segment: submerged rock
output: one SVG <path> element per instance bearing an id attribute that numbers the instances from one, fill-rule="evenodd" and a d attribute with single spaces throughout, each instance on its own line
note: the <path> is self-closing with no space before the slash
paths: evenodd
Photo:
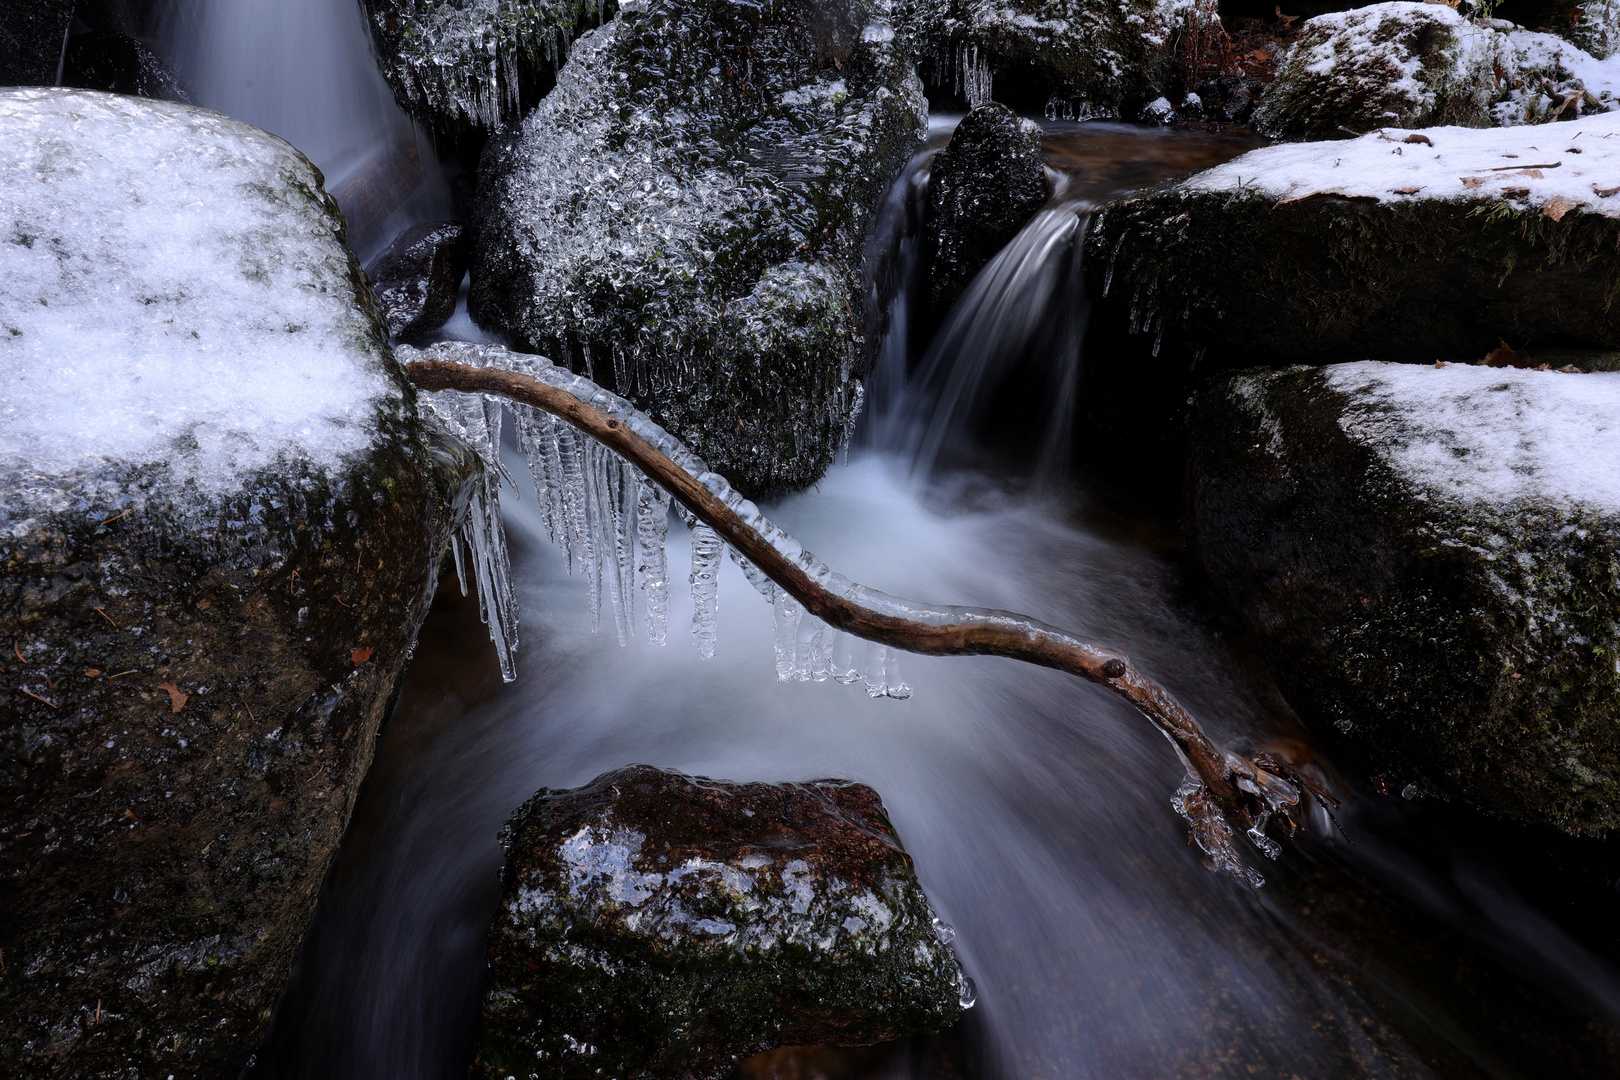
<path id="1" fill-rule="evenodd" d="M 479 324 L 502 329 L 526 349 L 578 368 L 630 398 L 750 496 L 805 486 L 820 477 L 853 421 L 864 357 L 857 334 L 860 252 L 867 215 L 921 138 L 925 122 L 921 88 L 887 21 L 887 2 L 791 0 L 763 7 L 743 0 L 649 0 L 580 40 L 553 93 L 516 128 L 485 150 L 470 307 Z"/>
<path id="2" fill-rule="evenodd" d="M 950 142 L 933 160 L 927 191 L 928 205 L 926 221 L 927 263 L 930 268 L 932 309 L 942 319 L 977 274 L 1045 203 L 1048 195 L 1041 144 L 1041 128 L 1031 120 L 1021 119 L 1005 106 L 992 103 L 975 109 L 957 125 Z"/>
<path id="3" fill-rule="evenodd" d="M 514 815 L 501 836 L 507 853 L 500 906 L 489 937 L 491 979 L 476 1075 L 487 1077 L 657 1077 L 719 1080 L 738 1060 L 768 1048 L 790 1045 L 861 1045 L 944 1028 L 961 1014 L 967 983 L 874 791 L 860 784 L 827 780 L 803 784 L 736 784 L 632 765 L 572 791 L 541 791 Z"/>
<path id="4" fill-rule="evenodd" d="M 1479 358 L 1501 341 L 1612 347 L 1620 344 L 1620 306 L 1613 301 L 1620 274 L 1620 197 L 1620 114 L 1604 114 L 1546 128 L 1390 130 L 1347 141 L 1276 146 L 1256 150 L 1175 186 L 1109 206 L 1099 214 L 1088 237 L 1087 262 L 1098 293 L 1130 308 L 1135 330 L 1185 340 L 1241 361 Z"/>
<path id="5" fill-rule="evenodd" d="M 375 734 L 428 600 L 469 463 L 426 438 L 362 272 L 343 242 L 342 219 L 309 161 L 280 139 L 215 113 L 177 104 L 81 90 L 0 90 L 0 625 L 7 627 L 6 692 L 0 699 L 0 1018 L 0 1073 L 9 1076 L 235 1076 L 262 1034 L 369 762 Z"/>
<path id="6" fill-rule="evenodd" d="M 1370 772 L 1382 774 L 1394 791 L 1459 799 L 1495 813 L 1587 834 L 1620 826 L 1620 457 L 1620 373 L 1571 374 L 1474 366 L 1360 363 L 1323 368 L 1241 373 L 1200 393 L 1191 414 L 1187 530 L 1193 555 L 1257 635 L 1285 694 L 1306 719 L 1338 732 Z"/>
<path id="7" fill-rule="evenodd" d="M 475 127 L 490 130 L 519 117 L 549 90 L 574 38 L 614 14 L 615 0 L 364 0 L 382 70 L 402 109 L 428 126 L 448 133 Z"/>
<path id="8" fill-rule="evenodd" d="M 1279 137 L 1335 137 L 1346 127 L 1357 133 L 1387 127 L 1512 125 L 1578 116 L 1584 111 L 1620 109 L 1620 63 L 1603 63 L 1568 42 L 1545 33 L 1533 33 L 1500 20 L 1477 22 L 1442 4 L 1396 1 L 1311 18 L 1286 56 L 1253 116 L 1257 129 Z"/>
<path id="9" fill-rule="evenodd" d="M 470 260 L 470 238 L 460 222 L 421 222 L 401 232 L 365 269 L 377 293 L 390 336 L 409 343 L 443 326 L 454 314 L 460 287 Z"/>

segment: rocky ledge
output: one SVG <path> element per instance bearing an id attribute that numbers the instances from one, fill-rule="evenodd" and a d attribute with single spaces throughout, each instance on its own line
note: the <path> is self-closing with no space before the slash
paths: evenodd
<path id="1" fill-rule="evenodd" d="M 946 1028 L 971 1001 L 971 991 L 948 944 L 951 934 L 934 916 L 875 791 L 834 779 L 802 784 L 730 783 L 634 765 L 571 791 L 542 790 L 511 818 L 501 838 L 507 854 L 500 904 L 489 938 L 491 979 L 476 1077 L 720 1079 L 748 1054 L 788 1045 L 860 1045 Z"/>

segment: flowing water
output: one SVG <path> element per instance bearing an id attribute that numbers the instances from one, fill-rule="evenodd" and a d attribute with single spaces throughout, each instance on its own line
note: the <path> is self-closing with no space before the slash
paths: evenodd
<path id="1" fill-rule="evenodd" d="M 523 623 L 516 683 L 503 684 L 474 604 L 446 586 L 428 623 L 298 962 L 251 1076 L 406 1080 L 465 1076 L 483 988 L 483 935 L 494 905 L 500 824 L 535 788 L 573 786 L 633 761 L 744 781 L 852 777 L 879 790 L 979 990 L 978 1005 L 954 1033 L 855 1058 L 836 1076 L 1065 1078 L 1602 1076 L 1620 1074 L 1620 986 L 1602 893 L 1569 892 L 1558 875 L 1527 880 L 1529 838 L 1335 780 L 1349 800 L 1337 830 L 1320 813 L 1255 892 L 1205 871 L 1169 803 L 1182 771 L 1162 737 L 1107 692 L 1068 676 L 995 658 L 905 658 L 910 699 L 875 698 L 835 682 L 777 682 L 770 611 L 730 562 L 722 568 L 716 654 L 704 661 L 682 633 L 662 647 L 591 630 L 585 586 L 546 542 L 531 492 L 504 499 Z M 854 455 L 813 490 L 769 508 L 771 515 L 840 572 L 902 596 L 1015 609 L 1127 650 L 1234 748 L 1283 747 L 1297 761 L 1314 753 L 1241 632 L 1188 569 L 1162 498 L 1068 472 L 1073 388 L 1083 357 L 1085 303 L 1077 243 L 1091 210 L 1131 187 L 1205 166 L 1246 147 L 1244 140 L 1090 124 L 1054 128 L 1048 147 L 1056 199 L 976 282 L 932 342 L 914 340 L 918 212 L 929 157 L 918 156 L 891 193 L 871 248 L 888 348 L 872 381 L 872 414 Z M 201 101 L 281 132 L 323 166 L 365 245 L 382 244 L 394 223 L 444 212 L 431 160 L 375 75 L 355 6 L 306 0 L 244 0 L 193 11 L 173 37 Z M 1024 431 L 1012 454 L 955 453 L 996 425 Z M 671 630 L 691 620 L 691 596 L 675 590 Z M 669 557 L 682 566 L 686 533 L 674 526 Z"/>

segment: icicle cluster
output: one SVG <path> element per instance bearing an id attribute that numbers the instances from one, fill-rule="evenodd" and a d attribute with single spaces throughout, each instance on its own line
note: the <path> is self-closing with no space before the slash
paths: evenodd
<path id="1" fill-rule="evenodd" d="M 955 48 L 956 54 L 954 68 L 956 94 L 965 99 L 970 108 L 976 108 L 992 100 L 992 84 L 993 76 L 988 56 L 982 55 L 978 46 L 958 44 Z"/>
<path id="2" fill-rule="evenodd" d="M 515 678 L 516 608 L 499 508 L 498 485 L 512 480 L 500 459 L 503 408 L 513 416 L 515 441 L 526 458 L 548 534 L 564 553 L 570 571 L 587 578 L 593 627 L 600 628 L 603 611 L 610 609 L 620 645 L 627 644 L 635 623 L 635 595 L 640 592 L 644 630 L 654 644 L 665 644 L 668 630 L 669 578 L 666 550 L 670 496 L 615 453 L 545 411 L 492 396 L 440 390 L 419 395 L 427 410 L 443 428 L 470 444 L 486 466 L 455 541 L 456 563 L 465 594 L 469 565 L 478 587 L 481 612 L 500 656 L 503 678 Z M 720 561 L 727 552 L 754 588 L 773 606 L 778 678 L 784 681 L 824 681 L 830 677 L 844 684 L 863 683 L 869 695 L 906 699 L 912 691 L 900 678 L 897 652 L 840 633 L 810 614 L 747 559 L 725 545 L 717 533 L 676 503 L 674 507 L 691 530 L 692 633 L 701 657 L 712 658 L 716 647 Z M 548 361 L 497 347 L 450 341 L 419 351 L 404 345 L 395 350 L 402 362 L 429 357 L 538 375 L 545 369 L 557 371 Z M 652 433 L 678 463 L 711 486 L 723 486 L 726 501 L 788 540 L 687 450 L 620 399 L 575 376 L 568 375 L 587 397 L 593 393 L 634 417 L 637 431 Z"/>

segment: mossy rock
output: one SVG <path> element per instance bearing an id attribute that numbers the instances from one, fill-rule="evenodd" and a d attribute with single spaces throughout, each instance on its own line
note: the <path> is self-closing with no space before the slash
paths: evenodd
<path id="1" fill-rule="evenodd" d="M 721 1080 L 742 1058 L 766 1049 L 791 1045 L 862 1045 L 943 1029 L 960 1016 L 963 977 L 876 793 L 861 784 L 826 780 L 803 784 L 732 783 L 633 765 L 570 791 L 541 790 L 511 817 L 501 837 L 506 856 L 499 907 L 489 937 L 491 979 L 475 1076 L 491 1079 L 601 1077 Z"/>
<path id="2" fill-rule="evenodd" d="M 1620 129 L 1614 113 L 1560 126 L 1556 147 L 1596 145 L 1586 156 L 1555 152 L 1560 171 L 1516 170 L 1515 161 L 1540 165 L 1535 127 L 1478 131 L 1443 128 L 1342 142 L 1277 146 L 1255 151 L 1178 184 L 1109 206 L 1099 214 L 1087 239 L 1087 272 L 1095 294 L 1130 310 L 1134 330 L 1206 349 L 1223 363 L 1321 362 L 1372 357 L 1395 360 L 1478 359 L 1505 339 L 1516 345 L 1615 348 L 1620 340 L 1620 206 L 1596 193 L 1609 169 L 1602 136 Z M 1397 161 L 1413 162 L 1411 173 L 1389 171 Z"/>
<path id="3" fill-rule="evenodd" d="M 0 91 L 0 215 L 4 215 L 0 415 L 0 621 L 8 628 L 5 694 L 0 700 L 0 943 L 0 1072 L 8 1076 L 236 1076 L 263 1034 L 369 763 L 376 734 L 426 608 L 458 502 L 478 466 L 466 451 L 431 439 L 416 417 L 413 392 L 389 354 L 379 311 L 315 168 L 282 140 L 204 109 L 87 91 Z"/>
<path id="4" fill-rule="evenodd" d="M 868 359 L 858 333 L 861 249 L 866 221 L 893 175 L 919 145 L 925 122 L 921 88 L 887 21 L 887 4 L 860 0 L 827 6 L 797 0 L 763 7 L 741 0 L 655 0 L 623 9 L 613 23 L 580 39 L 552 94 L 522 123 L 491 142 L 483 158 L 470 307 L 479 324 L 503 329 L 522 347 L 583 371 L 634 401 L 750 496 L 804 487 L 819 478 L 842 443 L 860 399 L 858 379 Z"/>
<path id="5" fill-rule="evenodd" d="M 1190 414 L 1186 528 L 1192 554 L 1257 636 L 1285 695 L 1308 723 L 1341 746 L 1346 763 L 1379 775 L 1395 792 L 1455 799 L 1492 813 L 1585 834 L 1620 826 L 1620 484 L 1612 465 L 1620 424 L 1620 373 L 1569 374 L 1461 365 L 1363 364 L 1246 372 L 1220 379 L 1199 393 Z"/>
<path id="6" fill-rule="evenodd" d="M 613 15 L 618 5 L 612 0 L 364 0 L 381 68 L 402 109 L 431 129 L 454 134 L 476 129 L 490 131 L 520 117 L 550 90 L 575 38 Z"/>

